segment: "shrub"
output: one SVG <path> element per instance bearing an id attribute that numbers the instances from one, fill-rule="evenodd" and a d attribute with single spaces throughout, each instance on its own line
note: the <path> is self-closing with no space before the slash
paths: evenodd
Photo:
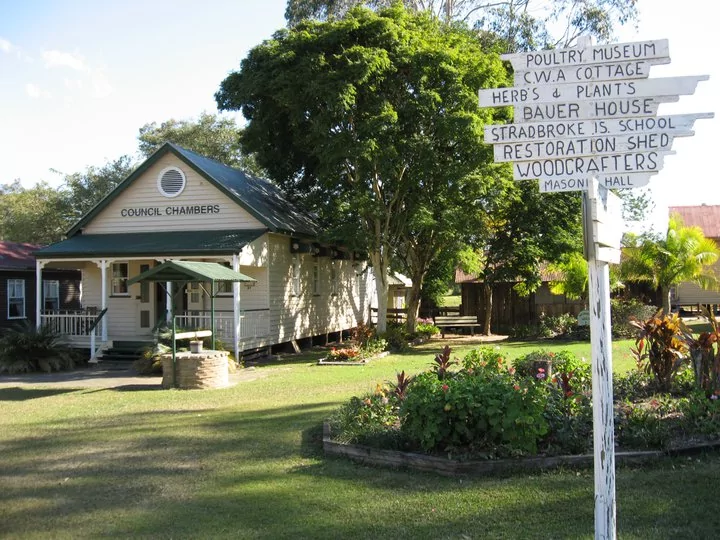
<path id="1" fill-rule="evenodd" d="M 504 355 L 500 352 L 499 348 L 481 347 L 480 348 L 471 350 L 462 360 L 463 368 L 470 374 L 480 375 L 481 374 L 497 374 L 506 371 Z"/>
<path id="2" fill-rule="evenodd" d="M 369 358 L 387 350 L 388 344 L 387 340 L 380 338 L 370 338 L 361 348 L 361 358 Z"/>
<path id="3" fill-rule="evenodd" d="M 548 423 L 548 435 L 544 441 L 544 451 L 549 454 L 586 453 L 592 448 L 593 419 L 590 394 L 564 390 L 560 385 L 550 385 L 548 389 L 548 398 L 545 410 L 544 416 Z"/>
<path id="4" fill-rule="evenodd" d="M 652 401 L 648 404 L 627 402 L 622 403 L 616 408 L 615 423 L 618 443 L 627 448 L 645 449 L 650 448 L 662 448 L 666 446 L 670 438 L 670 430 L 656 410 Z"/>
<path id="5" fill-rule="evenodd" d="M 569 313 L 555 316 L 548 316 L 541 314 L 539 321 L 539 333 L 540 337 L 556 337 L 569 334 L 577 324 L 577 318 Z"/>
<path id="6" fill-rule="evenodd" d="M 432 319 L 425 319 L 419 318 L 417 321 L 416 330 L 416 334 L 421 337 L 425 338 L 429 338 L 440 333 L 440 329 L 436 326 L 434 324 Z"/>
<path id="7" fill-rule="evenodd" d="M 379 386 L 374 393 L 352 398 L 337 411 L 330 420 L 331 430 L 336 441 L 344 443 L 373 444 L 386 447 L 398 447 L 400 436 L 398 425 L 398 405 L 400 401 L 395 392 L 384 387 Z"/>
<path id="8" fill-rule="evenodd" d="M 635 348 L 631 349 L 639 368 L 644 369 L 655 376 L 661 391 L 669 392 L 674 377 L 684 361 L 687 348 L 684 336 L 690 333 L 677 314 L 663 315 L 662 308 L 646 321 L 631 320 L 631 325 L 639 330 L 635 343 Z"/>
<path id="9" fill-rule="evenodd" d="M 404 325 L 396 323 L 392 323 L 388 322 L 387 329 L 385 333 L 380 336 L 387 341 L 387 345 L 388 349 L 394 352 L 401 352 L 408 349 L 408 343 L 410 338 Z"/>
<path id="10" fill-rule="evenodd" d="M 376 333 L 374 327 L 361 323 L 351 331 L 351 340 L 355 342 L 359 347 L 363 348 L 372 340 L 376 337 Z"/>
<path id="11" fill-rule="evenodd" d="M 613 337 L 626 338 L 632 338 L 637 335 L 638 329 L 631 324 L 631 320 L 646 320 L 654 315 L 657 311 L 657 307 L 645 304 L 636 299 L 611 299 L 611 311 L 612 331 Z"/>
<path id="12" fill-rule="evenodd" d="M 547 433 L 548 425 L 542 414 L 546 403 L 546 393 L 542 386 L 525 383 L 517 384 L 507 373 L 488 376 L 471 374 L 464 370 L 444 380 L 440 380 L 435 373 L 427 372 L 416 377 L 400 407 L 401 428 L 404 434 L 426 451 L 469 451 L 484 449 L 494 453 L 534 453 L 542 436 Z"/>
<path id="13" fill-rule="evenodd" d="M 353 346 L 354 347 L 338 348 L 333 347 L 330 351 L 328 358 L 333 361 L 356 361 L 361 360 L 361 351 L 359 347 Z"/>
<path id="14" fill-rule="evenodd" d="M 720 329 L 713 313 L 703 307 L 703 314 L 711 326 L 711 332 L 702 332 L 696 340 L 690 332 L 684 332 L 684 339 L 689 349 L 689 355 L 697 388 L 704 391 L 707 397 L 714 395 L 716 391 L 720 390 Z"/>
<path id="15" fill-rule="evenodd" d="M 151 375 L 162 374 L 162 355 L 173 352 L 171 348 L 161 343 L 158 343 L 148 346 L 143 349 L 140 356 L 133 364 L 134 370 L 141 375 Z"/>
<path id="16" fill-rule="evenodd" d="M 0 339 L 0 372 L 16 373 L 21 372 L 35 372 L 39 371 L 48 372 L 71 369 L 82 362 L 81 356 L 75 351 L 59 341 L 59 336 L 52 331 L 50 327 L 45 326 L 38 328 L 26 321 L 12 328 L 6 329 L 4 334 Z"/>
<path id="17" fill-rule="evenodd" d="M 529 353 L 514 360 L 513 365 L 518 377 L 523 378 L 534 378 L 543 379 L 547 377 L 552 371 L 553 358 L 555 357 L 555 353 L 544 350 L 537 350 Z"/>

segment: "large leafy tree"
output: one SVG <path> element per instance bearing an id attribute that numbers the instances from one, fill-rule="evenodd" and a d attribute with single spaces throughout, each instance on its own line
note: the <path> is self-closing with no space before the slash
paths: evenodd
<path id="1" fill-rule="evenodd" d="M 242 152 L 239 140 L 242 130 L 232 118 L 225 118 L 204 112 L 196 119 L 168 120 L 158 125 L 154 122 L 146 124 L 140 128 L 138 137 L 140 153 L 147 157 L 166 142 L 171 142 L 232 167 L 240 168 L 255 174 L 261 173 L 254 161 L 246 157 Z"/>
<path id="2" fill-rule="evenodd" d="M 521 294 L 527 294 L 535 290 L 541 284 L 540 264 L 545 261 L 557 261 L 574 251 L 581 250 L 582 234 L 581 205 L 579 195 L 570 193 L 558 193 L 540 194 L 535 182 L 508 183 L 498 186 L 495 195 L 486 199 L 484 211 L 481 215 L 485 221 L 475 245 L 479 260 L 478 278 L 483 282 L 484 311 L 483 332 L 490 335 L 493 300 L 493 290 L 496 283 L 515 282 L 517 291 Z"/>
<path id="3" fill-rule="evenodd" d="M 601 41 L 612 40 L 614 26 L 637 20 L 637 0 L 481 0 L 402 0 L 407 9 L 426 12 L 446 22 L 459 21 L 489 32 L 499 37 L 506 43 L 509 50 L 531 50 L 548 46 L 559 47 L 570 46 L 578 36 L 584 34 L 591 35 Z M 302 20 L 310 18 L 323 20 L 341 18 L 354 6 L 363 5 L 373 8 L 386 7 L 401 0 L 287 0 L 286 18 L 290 26 L 297 24 Z"/>
<path id="4" fill-rule="evenodd" d="M 61 239 L 68 226 L 69 220 L 67 212 L 67 199 L 63 193 L 44 182 L 39 183 L 31 188 L 24 188 L 18 180 L 11 184 L 0 186 L 0 238 L 5 240 L 43 245 L 51 243 Z"/>
<path id="5" fill-rule="evenodd" d="M 666 238 L 655 238 L 649 234 L 638 236 L 626 235 L 622 251 L 621 274 L 624 280 L 650 283 L 656 288 L 661 288 L 663 293 L 663 308 L 666 314 L 670 312 L 670 288 L 682 282 L 694 283 L 705 289 L 717 289 L 720 284 L 712 266 L 720 256 L 720 250 L 715 242 L 705 237 L 700 227 L 686 227 L 678 216 L 670 216 Z"/>
<path id="6" fill-rule="evenodd" d="M 122 156 L 101 166 L 89 166 L 83 171 L 65 175 L 62 193 L 66 200 L 68 224 L 66 230 L 86 213 L 128 176 L 132 172 L 136 165 L 133 159 L 129 156 Z"/>
<path id="7" fill-rule="evenodd" d="M 387 302 L 387 273 L 394 253 L 401 252 L 407 264 L 421 269 L 412 278 L 422 277 L 428 266 L 415 260 L 418 245 L 431 260 L 454 224 L 459 204 L 466 211 L 473 206 L 474 184 L 484 181 L 478 171 L 491 160 L 489 147 L 482 144 L 482 129 L 495 113 L 477 108 L 476 89 L 508 83 L 506 73 L 496 54 L 485 54 L 474 37 L 465 31 L 445 26 L 425 14 L 412 14 L 397 5 L 377 13 L 366 9 L 353 9 L 342 20 L 323 22 L 307 21 L 276 33 L 273 38 L 254 48 L 242 63 L 240 71 L 230 74 L 222 83 L 216 97 L 220 110 L 241 109 L 248 122 L 241 139 L 242 145 L 287 193 L 315 211 L 328 231 L 328 237 L 368 251 L 378 284 L 379 331 L 384 331 Z"/>

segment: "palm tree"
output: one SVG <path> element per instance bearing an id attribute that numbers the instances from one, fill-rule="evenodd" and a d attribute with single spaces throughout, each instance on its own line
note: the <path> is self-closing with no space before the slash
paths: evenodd
<path id="1" fill-rule="evenodd" d="M 719 284 L 712 267 L 720 256 L 720 250 L 714 241 L 705 237 L 700 227 L 686 227 L 678 216 L 671 216 L 668 227 L 666 239 L 659 239 L 648 236 L 628 236 L 624 241 L 621 273 L 625 281 L 648 282 L 657 288 L 661 288 L 663 293 L 663 309 L 665 313 L 670 313 L 670 288 L 682 282 L 692 282 L 705 289 L 717 289 Z"/>

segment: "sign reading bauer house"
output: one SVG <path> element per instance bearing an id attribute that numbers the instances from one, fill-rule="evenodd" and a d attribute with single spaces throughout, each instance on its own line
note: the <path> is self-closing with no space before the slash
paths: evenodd
<path id="1" fill-rule="evenodd" d="M 712 118 L 712 113 L 687 115 L 657 116 L 659 103 L 679 100 L 679 96 L 693 94 L 699 81 L 708 80 L 707 75 L 648 79 L 651 65 L 670 63 L 668 40 L 658 40 L 622 44 L 602 45 L 504 55 L 512 63 L 515 73 L 515 87 L 479 90 L 480 106 L 515 106 L 515 124 L 485 127 L 485 140 L 494 144 L 495 162 L 513 162 L 513 176 L 515 180 L 539 179 L 541 192 L 587 190 L 591 178 L 597 178 L 601 186 L 616 189 L 645 186 L 652 176 L 661 170 L 665 156 L 671 154 L 675 137 L 692 136 L 694 121 L 699 118 Z"/>

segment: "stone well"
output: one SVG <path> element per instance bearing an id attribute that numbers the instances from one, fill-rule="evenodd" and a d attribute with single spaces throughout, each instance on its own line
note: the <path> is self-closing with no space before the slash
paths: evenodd
<path id="1" fill-rule="evenodd" d="M 176 387 L 180 389 L 206 389 L 227 387 L 229 383 L 228 351 L 206 350 L 198 353 L 186 352 L 176 352 Z M 173 367 L 172 354 L 164 354 L 162 358 L 163 373 L 162 388 L 173 388 Z"/>

